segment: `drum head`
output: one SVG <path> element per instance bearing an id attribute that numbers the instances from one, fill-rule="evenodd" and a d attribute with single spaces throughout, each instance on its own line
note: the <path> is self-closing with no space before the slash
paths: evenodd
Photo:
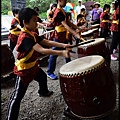
<path id="1" fill-rule="evenodd" d="M 88 56 L 76 59 L 68 63 L 67 63 L 61 67 L 59 73 L 62 75 L 71 75 L 78 74 L 79 72 L 79 74 L 83 72 L 88 71 L 92 69 L 96 68 L 101 65 L 104 61 L 104 58 L 102 56 L 98 55 L 91 55 L 89 56 Z"/>
<path id="2" fill-rule="evenodd" d="M 94 30 L 87 30 L 89 31 L 82 32 L 81 35 L 83 36 L 88 35 L 94 32 L 92 31 Z"/>
<path id="3" fill-rule="evenodd" d="M 92 42 L 82 45 L 78 46 L 78 48 L 81 47 L 86 46 L 90 46 L 99 44 L 103 42 L 105 42 L 105 38 L 95 38 L 97 39 L 93 39 L 96 41 Z"/>

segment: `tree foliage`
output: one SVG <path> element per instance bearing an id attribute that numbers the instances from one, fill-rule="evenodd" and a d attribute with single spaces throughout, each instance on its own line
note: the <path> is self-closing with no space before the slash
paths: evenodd
<path id="1" fill-rule="evenodd" d="M 45 17 L 46 13 L 49 8 L 50 3 L 56 3 L 56 0 L 26 0 L 26 6 L 32 8 L 34 8 L 36 5 L 40 10 L 40 14 L 42 18 Z M 11 4 L 11 0 L 2 0 L 1 10 L 1 14 L 8 14 L 8 11 L 11 11 L 11 7 L 12 9 Z M 105 3 L 112 4 L 110 3 L 114 1 L 112 0 L 82 0 L 82 2 L 91 1 L 95 1 L 100 3 L 102 8 L 103 8 L 103 7 Z M 68 0 L 66 1 L 71 2 L 75 4 L 76 5 L 78 5 L 78 0 Z"/>

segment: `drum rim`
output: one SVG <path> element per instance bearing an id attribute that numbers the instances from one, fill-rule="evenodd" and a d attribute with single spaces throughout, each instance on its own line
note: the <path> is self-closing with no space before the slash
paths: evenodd
<path id="1" fill-rule="evenodd" d="M 99 29 L 97 28 L 93 28 L 93 29 L 83 32 L 80 34 L 84 36 L 88 34 L 85 34 L 85 33 L 89 32 L 87 33 L 90 34 L 95 31 Z"/>
<path id="2" fill-rule="evenodd" d="M 90 55 L 88 56 L 83 57 L 78 59 L 81 59 L 87 57 L 93 56 L 97 56 L 101 57 L 101 61 L 100 62 L 95 65 L 97 66 L 92 67 L 94 66 L 90 66 L 88 70 L 85 70 L 81 72 L 75 73 L 77 72 L 73 73 L 65 73 L 65 75 L 62 71 L 61 73 L 61 70 L 63 66 L 61 67 L 59 71 L 59 75 L 62 77 L 73 78 L 73 77 L 82 76 L 96 71 L 105 65 L 105 60 L 102 56 L 98 55 Z M 67 63 L 66 62 L 66 64 L 67 64 Z M 68 62 L 68 64 L 69 64 L 69 63 Z"/>
<path id="3" fill-rule="evenodd" d="M 92 44 L 96 42 L 91 42 L 92 43 L 84 44 L 84 45 L 80 45 L 80 46 L 78 46 L 78 48 L 82 48 L 83 47 L 95 46 L 101 43 L 105 42 L 105 38 L 96 38 L 94 40 L 97 41 L 96 44 Z M 100 39 L 102 39 L 100 40 Z M 103 40 L 101 41 L 101 40 Z"/>
<path id="4" fill-rule="evenodd" d="M 115 108 L 116 104 L 111 108 L 111 109 L 104 113 L 96 116 L 92 116 L 88 117 L 80 116 L 71 111 L 72 114 L 79 118 L 84 119 L 93 119 L 94 118 L 95 119 L 104 117 L 111 113 Z"/>

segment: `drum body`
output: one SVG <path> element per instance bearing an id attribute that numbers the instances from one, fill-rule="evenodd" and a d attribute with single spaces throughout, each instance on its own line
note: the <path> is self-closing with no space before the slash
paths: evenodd
<path id="1" fill-rule="evenodd" d="M 87 31 L 81 33 L 81 34 L 83 38 L 87 40 L 90 39 L 94 38 L 93 35 L 93 30 L 89 30 Z"/>
<path id="2" fill-rule="evenodd" d="M 1 76 L 2 76 L 12 73 L 13 71 L 15 59 L 13 54 L 8 45 L 7 44 L 3 44 L 2 46 L 1 44 Z"/>
<path id="3" fill-rule="evenodd" d="M 95 25 L 91 25 L 91 29 L 94 29 L 93 36 L 93 38 L 98 38 L 99 34 L 99 32 L 100 24 L 93 24 Z"/>
<path id="4" fill-rule="evenodd" d="M 62 66 L 60 69 L 59 76 L 60 74 L 60 85 L 61 89 L 64 99 L 72 114 L 78 117 L 79 118 L 99 118 L 105 116 L 114 109 L 114 108 L 116 104 L 116 88 L 115 83 L 110 67 L 106 63 L 103 57 L 98 55 L 91 55 L 93 56 L 88 56 L 74 60 Z"/>
<path id="5" fill-rule="evenodd" d="M 110 51 L 108 45 L 105 44 L 105 39 L 103 38 L 96 38 L 95 41 L 87 44 L 82 45 L 78 47 L 78 56 L 79 58 L 82 57 L 89 55 L 99 55 L 103 56 L 110 66 Z"/>

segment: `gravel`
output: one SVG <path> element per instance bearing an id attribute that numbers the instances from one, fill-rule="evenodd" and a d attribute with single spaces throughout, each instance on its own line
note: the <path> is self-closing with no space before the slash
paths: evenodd
<path id="1" fill-rule="evenodd" d="M 23 99 L 22 99 L 19 113 L 19 117 L 18 120 L 64 120 L 71 120 L 63 115 L 63 109 L 65 108 L 66 104 L 63 98 L 60 87 L 59 80 L 50 80 L 48 77 L 48 85 L 49 89 L 54 91 L 54 94 L 50 97 L 39 97 L 38 92 L 37 94 L 38 88 L 38 83 L 35 81 L 34 80 L 30 83 L 26 93 Z M 14 88 L 15 80 L 13 79 L 9 80 L 9 81 L 2 84 L 1 85 L 1 120 L 5 120 L 7 107 L 10 97 Z M 112 113 L 108 115 L 108 119 L 111 120 L 119 120 L 119 84 L 118 86 L 119 78 L 118 72 L 119 65 L 119 61 L 111 61 L 111 66 L 110 66 L 114 76 L 116 84 L 117 91 L 116 106 Z M 61 66 L 65 64 L 65 60 L 64 57 L 58 57 L 57 62 L 57 64 L 55 74 L 57 74 L 59 78 L 59 76 L 58 73 Z M 46 67 L 42 67 L 42 68 L 46 73 L 47 67 L 47 65 Z M 100 120 L 106 120 L 106 118 L 104 118 Z M 118 53 L 115 54 L 118 56 Z"/>

